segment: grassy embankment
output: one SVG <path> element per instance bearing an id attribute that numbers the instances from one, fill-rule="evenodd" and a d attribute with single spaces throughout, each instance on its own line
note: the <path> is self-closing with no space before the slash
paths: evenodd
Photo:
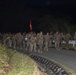
<path id="1" fill-rule="evenodd" d="M 36 63 L 30 58 L 26 55 L 20 53 L 15 50 L 8 49 L 8 48 L 2 45 L 0 45 L 0 75 L 46 75 L 40 71 L 39 70 Z"/>

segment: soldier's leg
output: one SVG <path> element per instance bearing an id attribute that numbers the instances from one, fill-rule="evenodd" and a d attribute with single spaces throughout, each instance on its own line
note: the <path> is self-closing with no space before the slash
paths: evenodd
<path id="1" fill-rule="evenodd" d="M 11 39 L 9 42 L 9 47 L 11 47 Z"/>
<path id="2" fill-rule="evenodd" d="M 51 41 L 49 41 L 49 47 L 51 47 Z"/>
<path id="3" fill-rule="evenodd" d="M 37 44 L 36 49 L 38 53 L 39 51 L 39 44 Z"/>
<path id="4" fill-rule="evenodd" d="M 20 43 L 18 41 L 17 45 L 17 49 L 20 49 Z"/>
<path id="5" fill-rule="evenodd" d="M 63 45 L 62 40 L 59 45 L 60 47 L 61 50 L 62 48 L 62 43 Z"/>
<path id="6" fill-rule="evenodd" d="M 74 47 L 74 50 L 76 50 L 76 41 L 75 39 L 75 43 L 73 47 Z"/>
<path id="7" fill-rule="evenodd" d="M 23 41 L 23 47 L 25 50 L 25 41 Z"/>
<path id="8" fill-rule="evenodd" d="M 46 48 L 46 43 L 44 41 L 44 48 L 43 46 L 45 52 Z"/>
<path id="9" fill-rule="evenodd" d="M 16 42 L 14 42 L 13 45 L 14 49 L 16 49 Z"/>
<path id="10" fill-rule="evenodd" d="M 43 48 L 43 44 L 40 44 L 40 52 L 41 54 L 43 49 L 41 48 Z"/>
<path id="11" fill-rule="evenodd" d="M 52 40 L 50 40 L 48 44 L 48 47 L 52 47 Z"/>
<path id="12" fill-rule="evenodd" d="M 48 44 L 49 43 L 45 42 L 44 50 L 47 51 L 48 51 Z"/>
<path id="13" fill-rule="evenodd" d="M 58 42 L 58 50 L 60 50 L 60 42 Z"/>
<path id="14" fill-rule="evenodd" d="M 59 50 L 59 42 L 57 40 L 56 45 L 56 50 Z"/>
<path id="15" fill-rule="evenodd" d="M 26 44 L 26 50 L 28 50 L 29 45 L 27 41 Z"/>
<path id="16" fill-rule="evenodd" d="M 38 45 L 38 51 L 40 54 L 40 42 Z"/>
<path id="17" fill-rule="evenodd" d="M 66 49 L 69 49 L 69 45 L 67 40 L 66 45 Z"/>
<path id="18" fill-rule="evenodd" d="M 4 40 L 3 39 L 3 44 L 6 45 L 6 41 Z"/>
<path id="19" fill-rule="evenodd" d="M 30 44 L 30 51 L 34 50 L 33 49 L 33 44 Z"/>
<path id="20" fill-rule="evenodd" d="M 22 49 L 22 42 L 20 42 L 20 49 Z"/>
<path id="21" fill-rule="evenodd" d="M 10 47 L 10 40 L 8 40 L 8 47 Z"/>
<path id="22" fill-rule="evenodd" d="M 57 48 L 57 42 L 55 40 L 55 48 Z"/>
<path id="23" fill-rule="evenodd" d="M 46 42 L 46 51 L 48 51 L 48 42 Z"/>
<path id="24" fill-rule="evenodd" d="M 34 43 L 34 50 L 36 53 L 36 43 Z"/>

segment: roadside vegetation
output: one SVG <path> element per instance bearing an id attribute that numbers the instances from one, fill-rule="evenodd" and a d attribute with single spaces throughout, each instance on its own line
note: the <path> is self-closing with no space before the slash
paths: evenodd
<path id="1" fill-rule="evenodd" d="M 8 49 L 8 48 L 2 45 L 0 45 L 0 75 L 44 75 L 46 74 L 42 72 L 38 69 L 37 65 L 38 66 L 31 58 L 24 54 L 20 53 L 15 50 Z"/>

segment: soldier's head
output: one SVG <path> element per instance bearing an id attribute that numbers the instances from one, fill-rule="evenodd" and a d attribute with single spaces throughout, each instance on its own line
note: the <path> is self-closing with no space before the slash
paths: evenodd
<path id="1" fill-rule="evenodd" d="M 76 31 L 75 34 L 76 36 Z"/>
<path id="2" fill-rule="evenodd" d="M 41 31 L 40 34 L 41 35 L 44 33 Z"/>
<path id="3" fill-rule="evenodd" d="M 61 31 L 61 35 L 63 35 L 63 33 Z"/>
<path id="4" fill-rule="evenodd" d="M 49 33 L 47 31 L 47 35 L 49 35 Z"/>
<path id="5" fill-rule="evenodd" d="M 57 30 L 56 34 L 60 33 L 58 32 Z"/>

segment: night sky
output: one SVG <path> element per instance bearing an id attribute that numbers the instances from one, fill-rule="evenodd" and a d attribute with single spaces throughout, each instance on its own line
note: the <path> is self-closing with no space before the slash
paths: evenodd
<path id="1" fill-rule="evenodd" d="M 63 4 L 68 4 L 66 5 L 71 4 L 76 4 L 76 1 L 74 0 L 28 0 L 29 3 L 36 5 L 50 5 Z"/>
<path id="2" fill-rule="evenodd" d="M 76 18 L 76 11 L 75 13 L 76 7 L 76 1 L 74 0 L 0 0 L 0 32 L 4 32 L 2 33 L 7 32 L 28 32 L 29 30 L 29 24 L 30 20 L 32 20 L 33 28 L 34 31 L 36 31 L 37 27 L 36 23 L 37 23 L 35 20 L 35 18 L 39 18 L 40 17 L 44 14 L 44 15 L 47 14 L 51 14 L 57 11 L 58 11 L 58 14 L 68 15 L 68 16 L 72 17 L 72 18 L 75 22 Z"/>

